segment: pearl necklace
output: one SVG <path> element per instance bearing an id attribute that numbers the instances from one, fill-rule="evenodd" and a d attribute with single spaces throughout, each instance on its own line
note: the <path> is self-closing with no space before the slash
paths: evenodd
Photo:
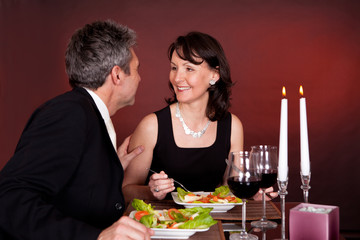
<path id="1" fill-rule="evenodd" d="M 176 112 L 175 116 L 179 119 L 182 124 L 183 127 L 186 135 L 190 135 L 194 138 L 199 138 L 204 134 L 208 127 L 211 121 L 209 120 L 205 126 L 201 131 L 197 132 L 195 132 L 188 127 L 185 122 L 181 115 L 179 107 L 179 103 L 177 102 L 176 108 Z"/>

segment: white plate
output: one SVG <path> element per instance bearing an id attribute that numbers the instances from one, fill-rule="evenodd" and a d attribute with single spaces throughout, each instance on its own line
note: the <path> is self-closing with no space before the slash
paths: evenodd
<path id="1" fill-rule="evenodd" d="M 150 237 L 153 239 L 187 239 L 191 236 L 195 234 L 197 232 L 204 232 L 209 230 L 209 228 L 203 229 L 168 229 L 156 228 L 152 228 L 153 231 L 154 229 L 154 235 Z M 129 215 L 130 218 L 134 218 L 134 216 L 137 211 L 132 211 Z M 161 210 L 155 210 L 158 211 L 160 213 L 164 212 Z"/>
<path id="2" fill-rule="evenodd" d="M 215 213 L 226 212 L 231 209 L 237 205 L 242 205 L 242 203 L 186 203 L 181 201 L 178 197 L 178 193 L 176 192 L 172 192 L 171 194 L 173 199 L 176 204 L 182 205 L 186 208 L 199 207 L 205 207 L 203 208 L 209 207 L 207 208 L 211 207 L 214 209 L 210 212 Z M 211 194 L 213 192 L 193 192 L 194 194 L 205 195 Z"/>
<path id="3" fill-rule="evenodd" d="M 202 232 L 210 230 L 208 229 L 210 228 L 204 229 L 168 229 L 152 228 L 154 231 L 154 235 L 150 237 L 153 239 L 187 239 L 191 236 L 195 234 L 197 232 Z"/>

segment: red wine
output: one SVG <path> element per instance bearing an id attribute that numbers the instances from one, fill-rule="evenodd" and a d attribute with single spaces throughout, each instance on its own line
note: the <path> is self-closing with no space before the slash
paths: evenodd
<path id="1" fill-rule="evenodd" d="M 259 190 L 260 185 L 260 181 L 257 179 L 256 179 L 253 181 L 252 179 L 248 179 L 250 180 L 245 182 L 240 182 L 238 176 L 234 177 L 230 177 L 227 181 L 230 189 L 233 194 L 238 197 L 242 199 L 247 199 L 253 197 Z"/>
<path id="2" fill-rule="evenodd" d="M 260 184 L 260 188 L 268 188 L 272 186 L 276 183 L 277 179 L 277 175 L 276 171 L 275 173 L 269 172 L 271 173 L 263 173 L 261 174 L 262 178 Z"/>

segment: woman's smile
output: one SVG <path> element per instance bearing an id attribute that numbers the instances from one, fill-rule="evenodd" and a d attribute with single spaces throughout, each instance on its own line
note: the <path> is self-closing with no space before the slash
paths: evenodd
<path id="1" fill-rule="evenodd" d="M 177 89 L 181 92 L 191 89 L 191 87 L 190 86 L 184 87 L 178 86 Z"/>

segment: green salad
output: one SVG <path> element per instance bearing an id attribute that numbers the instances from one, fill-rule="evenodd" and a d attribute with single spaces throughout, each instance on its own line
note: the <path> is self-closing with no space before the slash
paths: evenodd
<path id="1" fill-rule="evenodd" d="M 187 203 L 202 203 L 200 204 L 207 203 L 242 203 L 241 199 L 234 196 L 230 193 L 229 187 L 224 185 L 219 187 L 215 189 L 215 191 L 208 194 L 195 194 L 191 192 L 188 192 L 183 189 L 179 187 L 177 189 L 178 197 L 180 201 Z"/>
<path id="2" fill-rule="evenodd" d="M 137 221 L 143 224 L 147 227 L 152 228 L 177 229 L 204 229 L 208 228 L 217 223 L 217 221 L 213 219 L 209 213 L 211 212 L 212 208 L 208 208 L 198 207 L 183 209 L 174 209 L 154 210 L 154 207 L 150 204 L 146 204 L 143 200 L 135 199 L 132 202 L 132 206 L 136 211 L 133 218 Z"/>

